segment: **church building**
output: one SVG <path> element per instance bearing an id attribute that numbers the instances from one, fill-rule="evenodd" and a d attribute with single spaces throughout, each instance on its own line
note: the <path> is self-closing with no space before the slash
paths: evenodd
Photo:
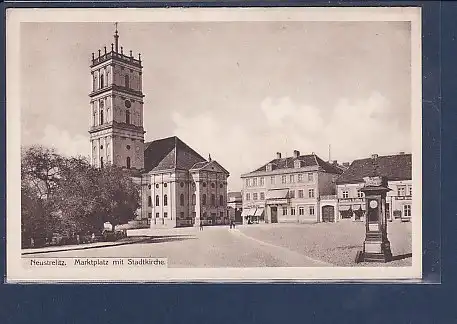
<path id="1" fill-rule="evenodd" d="M 105 47 L 96 54 L 92 53 L 91 69 L 92 81 L 92 90 L 89 95 L 91 107 L 90 129 L 91 161 L 92 165 L 102 168 L 107 164 L 123 167 L 141 187 L 141 206 L 134 224 L 142 227 L 146 225 L 152 228 L 165 228 L 187 226 L 197 226 L 201 223 L 208 225 L 225 224 L 229 222 L 227 210 L 227 179 L 230 173 L 216 161 L 209 158 L 205 159 L 176 136 L 145 142 L 145 131 L 143 125 L 144 94 L 142 88 L 142 66 L 141 53 L 136 59 L 130 50 L 128 55 L 124 53 L 123 47 L 119 45 L 119 35 L 116 27 L 114 42 L 109 50 Z"/>

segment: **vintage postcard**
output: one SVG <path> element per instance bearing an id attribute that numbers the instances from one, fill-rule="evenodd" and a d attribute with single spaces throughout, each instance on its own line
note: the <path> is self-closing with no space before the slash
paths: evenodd
<path id="1" fill-rule="evenodd" d="M 319 281 L 421 279 L 422 162 L 421 117 L 421 8 L 321 8 L 32 9 L 8 9 L 7 16 L 7 282 L 294 282 Z"/>

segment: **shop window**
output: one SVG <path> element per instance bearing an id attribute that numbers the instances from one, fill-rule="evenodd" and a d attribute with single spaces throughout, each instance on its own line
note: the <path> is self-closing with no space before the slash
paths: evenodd
<path id="1" fill-rule="evenodd" d="M 404 217 L 411 217 L 411 205 L 404 205 L 403 208 L 403 213 Z"/>

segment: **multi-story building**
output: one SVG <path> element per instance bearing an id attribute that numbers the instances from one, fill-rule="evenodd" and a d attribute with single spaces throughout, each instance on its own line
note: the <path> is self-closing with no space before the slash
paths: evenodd
<path id="1" fill-rule="evenodd" d="M 389 220 L 397 219 L 410 220 L 412 216 L 411 208 L 412 204 L 412 155 L 401 152 L 397 155 L 381 156 L 374 154 L 370 158 L 360 159 L 353 161 L 349 168 L 337 179 L 337 190 L 339 214 L 339 218 L 347 218 L 355 220 L 362 220 L 365 213 L 365 201 L 363 193 L 359 191 L 364 185 L 364 177 L 377 175 L 386 177 L 388 181 L 388 187 L 392 190 L 387 193 L 386 204 L 386 210 Z"/>
<path id="2" fill-rule="evenodd" d="M 227 206 L 229 215 L 229 219 L 234 221 L 239 224 L 242 223 L 242 216 L 241 218 L 242 210 L 242 196 L 241 192 L 228 192 L 228 199 Z"/>
<path id="3" fill-rule="evenodd" d="M 320 200 L 321 196 L 334 195 L 335 191 L 334 181 L 343 171 L 334 165 L 324 161 L 315 154 L 301 155 L 299 151 L 295 150 L 292 157 L 282 158 L 278 152 L 276 158 L 257 169 L 241 176 L 243 183 L 242 197 L 243 201 L 243 223 L 252 223 L 265 222 L 269 223 L 288 222 L 318 222 L 323 221 L 321 207 Z M 334 212 L 335 206 L 328 206 Z"/>
<path id="4" fill-rule="evenodd" d="M 141 207 L 137 212 L 136 225 L 140 226 L 149 223 L 151 227 L 171 227 L 197 225 L 201 222 L 205 224 L 221 224 L 228 223 L 227 204 L 227 178 L 229 174 L 220 164 L 210 158 L 206 160 L 177 137 L 170 137 L 144 143 L 143 112 L 142 69 L 141 55 L 134 59 L 131 50 L 129 55 L 124 54 L 123 47 L 119 45 L 119 36 L 116 28 L 110 52 L 104 46 L 104 51 L 98 50 L 98 56 L 92 55 L 91 73 L 93 81 L 91 95 L 91 120 L 90 124 L 91 164 L 103 168 L 107 163 L 122 167 L 129 171 L 133 179 L 141 188 Z"/>

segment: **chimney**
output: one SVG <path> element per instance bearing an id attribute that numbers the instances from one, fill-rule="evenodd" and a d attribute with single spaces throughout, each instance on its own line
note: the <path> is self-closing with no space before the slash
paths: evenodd
<path id="1" fill-rule="evenodd" d="M 402 151 L 398 153 L 400 154 L 398 155 L 404 155 L 406 153 Z"/>
<path id="2" fill-rule="evenodd" d="M 300 155 L 300 151 L 296 150 L 294 150 L 293 155 L 294 158 L 298 158 Z"/>
<path id="3" fill-rule="evenodd" d="M 337 160 L 333 160 L 332 164 L 335 165 L 339 164 L 338 163 Z"/>
<path id="4" fill-rule="evenodd" d="M 282 153 L 278 152 L 275 154 L 277 155 L 277 159 L 281 159 L 281 154 Z"/>
<path id="5" fill-rule="evenodd" d="M 376 159 L 378 158 L 378 154 L 372 154 L 371 158 L 375 160 Z"/>

